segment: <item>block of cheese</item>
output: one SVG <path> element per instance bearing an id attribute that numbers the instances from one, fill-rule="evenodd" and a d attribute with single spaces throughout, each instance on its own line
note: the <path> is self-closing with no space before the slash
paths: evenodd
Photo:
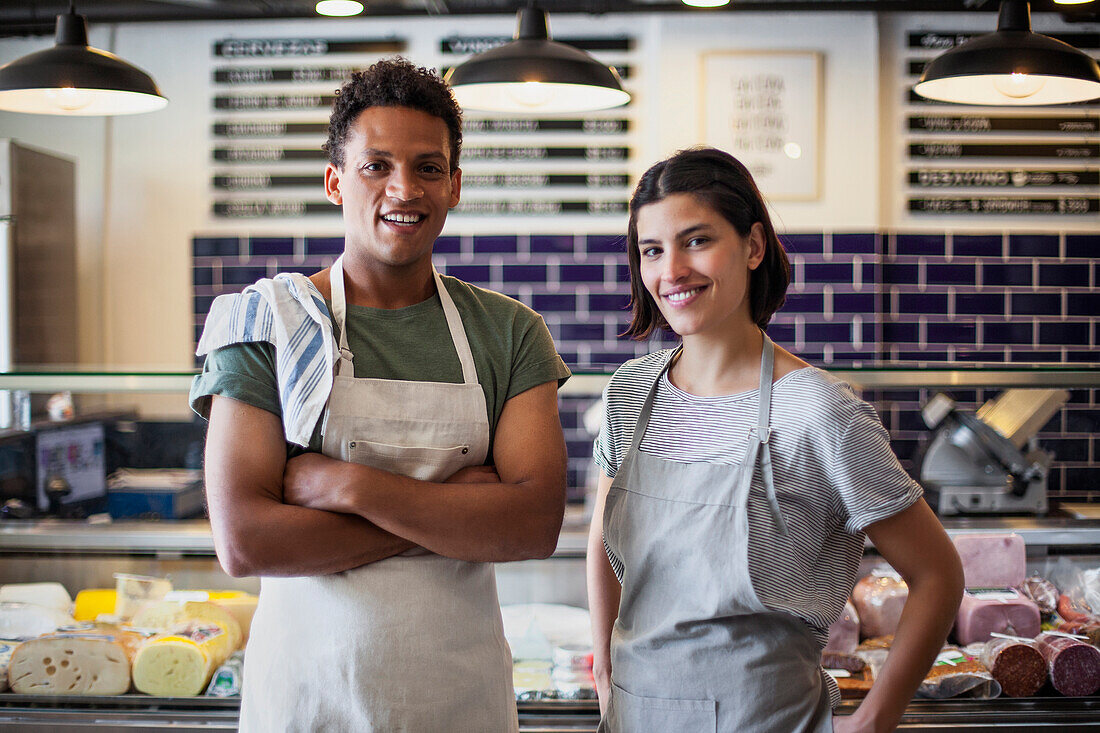
<path id="1" fill-rule="evenodd" d="M 12 691 L 19 694 L 72 695 L 120 695 L 129 691 L 131 680 L 131 660 L 141 639 L 140 635 L 120 630 L 94 630 L 51 634 L 23 642 L 14 649 L 9 663 L 8 678 Z"/>
<path id="2" fill-rule="evenodd" d="M 258 596 L 242 592 L 238 595 L 233 595 L 221 597 L 215 594 L 211 594 L 211 602 L 227 610 L 238 622 L 241 632 L 241 639 L 240 646 L 244 646 L 248 639 L 252 620 L 258 604 Z"/>
<path id="3" fill-rule="evenodd" d="M 226 642 L 227 631 L 221 624 L 205 621 L 190 621 L 164 634 L 157 635 L 143 644 L 134 658 L 132 674 L 135 688 L 147 694 L 163 697 L 196 696 L 203 692 L 213 673 L 228 657 L 233 650 Z"/>
<path id="4" fill-rule="evenodd" d="M 73 618 L 77 621 L 94 621 L 101 615 L 113 615 L 116 604 L 117 593 L 115 589 L 86 589 L 78 592 L 74 602 Z"/>
<path id="5" fill-rule="evenodd" d="M 891 635 L 895 632 L 908 596 L 908 586 L 894 571 L 877 567 L 873 572 L 856 583 L 852 595 L 852 600 L 859 617 L 861 634 L 864 638 Z"/>
<path id="6" fill-rule="evenodd" d="M 190 601 L 179 603 L 172 601 L 162 601 L 145 606 L 133 616 L 131 624 L 136 627 L 150 629 L 169 630 L 194 622 L 208 622 L 216 624 L 223 628 L 225 633 L 219 636 L 216 643 L 219 647 L 225 647 L 223 659 L 241 646 L 242 642 L 241 626 L 232 612 L 218 604 L 210 602 Z"/>
<path id="7" fill-rule="evenodd" d="M 1034 639 L 1041 631 L 1040 612 L 1036 604 L 1012 588 L 1000 591 L 968 592 L 964 593 L 956 618 L 955 637 L 963 645 L 988 641 L 993 632 Z"/>
<path id="8" fill-rule="evenodd" d="M 824 652 L 835 652 L 845 654 L 850 654 L 855 651 L 860 639 L 860 618 L 853 604 L 848 600 L 838 618 L 828 629 L 829 637 Z"/>
<path id="9" fill-rule="evenodd" d="M 1005 588 L 1019 586 L 1026 578 L 1026 548 L 1023 540 L 1019 535 L 998 533 L 973 533 L 953 536 L 953 541 L 962 563 L 964 574 L 964 583 L 967 588 Z"/>
<path id="10" fill-rule="evenodd" d="M 0 586 L 0 602 L 15 602 L 32 604 L 57 610 L 69 616 L 73 613 L 73 601 L 65 587 L 58 582 L 39 582 L 37 583 L 27 583 L 7 584 Z"/>

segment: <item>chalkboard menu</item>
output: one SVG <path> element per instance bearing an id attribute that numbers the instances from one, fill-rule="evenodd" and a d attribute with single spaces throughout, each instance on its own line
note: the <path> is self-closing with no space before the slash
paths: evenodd
<path id="1" fill-rule="evenodd" d="M 326 156 L 321 147 L 327 136 L 327 123 L 336 88 L 354 71 L 388 55 L 405 52 L 406 42 L 398 39 L 344 38 L 264 38 L 260 39 L 229 39 L 213 43 L 210 145 L 212 216 L 219 219 L 245 219 L 338 216 L 339 212 L 323 195 L 323 173 Z"/>
<path id="2" fill-rule="evenodd" d="M 324 140 L 335 89 L 353 72 L 387 56 L 408 51 L 406 41 L 393 38 L 261 38 L 220 40 L 212 45 L 209 148 L 211 215 L 218 220 L 338 216 L 339 210 L 323 197 Z M 464 125 L 462 201 L 452 215 L 459 218 L 494 216 L 552 217 L 573 214 L 620 219 L 626 212 L 636 131 L 633 109 L 629 107 L 580 114 L 504 116 L 468 111 Z M 637 64 L 634 38 L 616 37 L 557 38 L 590 52 L 618 70 L 629 87 Z M 505 37 L 455 36 L 439 40 L 439 61 L 413 59 L 421 64 L 438 67 L 441 73 L 476 53 L 511 40 Z"/>
<path id="3" fill-rule="evenodd" d="M 971 32 L 922 31 L 907 33 L 903 77 L 906 82 L 903 104 L 905 147 L 905 206 L 910 214 L 923 217 L 941 215 L 1044 216 L 1095 217 L 1100 210 L 1100 103 L 1035 107 L 983 107 L 935 102 L 919 96 L 911 90 L 929 60 L 979 34 Z M 1093 33 L 1051 33 L 1047 34 L 1095 55 L 1100 47 L 1100 35 Z"/>

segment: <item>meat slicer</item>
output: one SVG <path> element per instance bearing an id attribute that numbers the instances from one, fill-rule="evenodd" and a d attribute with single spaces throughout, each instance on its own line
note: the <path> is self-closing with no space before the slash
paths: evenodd
<path id="1" fill-rule="evenodd" d="M 1053 454 L 1038 447 L 1035 435 L 1068 399 L 1069 393 L 1064 390 L 1040 389 L 1009 389 L 974 412 L 960 409 L 950 397 L 941 393 L 929 400 L 922 409 L 923 420 L 935 433 L 920 462 L 919 478 L 926 490 L 929 502 L 941 516 L 964 514 L 1018 513 L 1041 515 L 1047 513 L 1047 477 Z"/>

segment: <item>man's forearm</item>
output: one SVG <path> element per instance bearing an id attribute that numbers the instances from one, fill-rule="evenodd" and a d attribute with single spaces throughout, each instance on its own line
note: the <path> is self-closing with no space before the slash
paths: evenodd
<path id="1" fill-rule="evenodd" d="M 225 527 L 214 522 L 214 533 L 217 552 L 224 569 L 232 576 L 262 576 L 285 577 L 324 575 L 348 570 L 387 558 L 414 547 L 414 543 L 396 536 L 359 517 L 282 504 L 274 501 L 257 500 L 239 508 L 238 518 Z"/>

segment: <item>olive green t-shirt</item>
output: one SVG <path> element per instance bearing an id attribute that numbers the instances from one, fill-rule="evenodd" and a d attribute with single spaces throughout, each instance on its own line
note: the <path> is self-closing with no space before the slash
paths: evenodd
<path id="1" fill-rule="evenodd" d="M 562 385 L 571 373 L 555 350 L 554 342 L 540 314 L 511 298 L 446 276 L 442 279 L 461 316 L 474 359 L 478 380 L 484 392 L 490 427 L 490 447 L 504 403 L 512 397 L 540 384 L 556 380 Z M 462 383 L 461 365 L 449 331 L 438 292 L 425 301 L 400 309 L 384 309 L 347 305 L 347 342 L 353 354 L 354 377 Z M 276 377 L 275 346 L 266 342 L 231 344 L 207 354 L 202 373 L 194 380 L 190 393 L 191 408 L 203 417 L 208 417 L 211 396 L 221 394 L 282 416 Z M 310 439 L 309 451 L 321 450 L 320 423 Z M 288 454 L 293 455 L 303 452 L 302 448 L 288 443 Z"/>

